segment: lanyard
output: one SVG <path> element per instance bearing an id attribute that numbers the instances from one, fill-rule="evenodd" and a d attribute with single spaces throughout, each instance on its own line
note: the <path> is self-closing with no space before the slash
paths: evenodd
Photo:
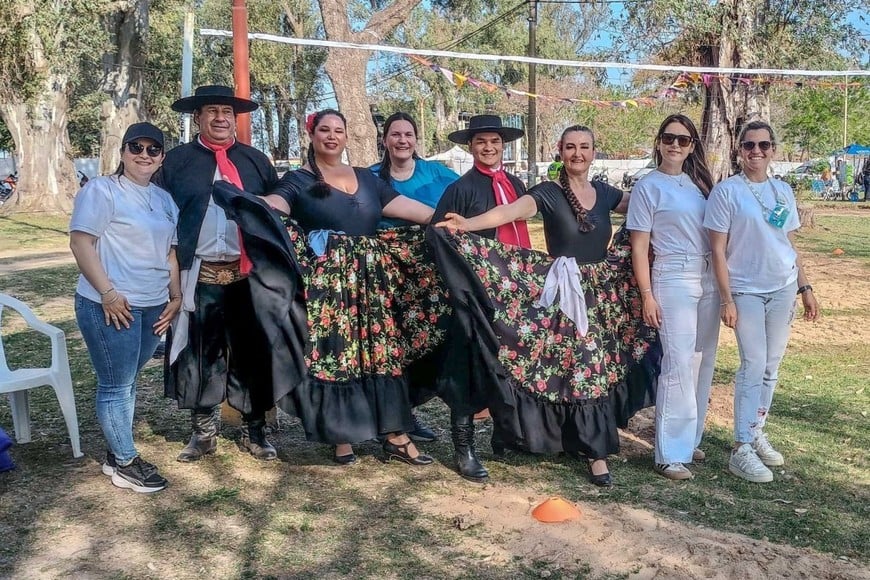
<path id="1" fill-rule="evenodd" d="M 760 205 L 763 211 L 768 213 L 773 212 L 773 208 L 770 208 L 765 205 L 760 192 L 756 189 L 748 178 L 745 173 L 741 173 L 741 176 L 749 189 Z M 775 187 L 771 183 L 771 188 L 773 189 L 776 206 L 786 206 L 788 201 L 784 198 L 781 198 Z M 769 183 L 769 178 L 763 183 Z"/>

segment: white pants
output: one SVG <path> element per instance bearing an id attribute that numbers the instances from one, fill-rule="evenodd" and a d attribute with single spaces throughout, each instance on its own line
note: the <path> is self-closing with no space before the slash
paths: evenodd
<path id="1" fill-rule="evenodd" d="M 674 255 L 655 258 L 652 270 L 652 290 L 662 312 L 660 332 L 663 354 L 661 373 L 659 377 L 656 405 L 655 461 L 659 464 L 691 463 L 694 448 L 699 445 L 702 437 L 712 382 L 716 352 L 718 344 L 720 300 L 709 255 Z"/>

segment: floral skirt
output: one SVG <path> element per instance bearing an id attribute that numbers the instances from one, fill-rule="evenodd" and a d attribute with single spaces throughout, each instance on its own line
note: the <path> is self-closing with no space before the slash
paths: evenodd
<path id="1" fill-rule="evenodd" d="M 391 230 L 372 236 L 328 235 L 323 256 L 318 256 L 309 248 L 306 234 L 292 222 L 287 223 L 288 232 L 299 263 L 308 321 L 307 380 L 291 392 L 283 407 L 300 417 L 308 439 L 328 443 L 353 443 L 371 439 L 380 434 L 410 430 L 411 401 L 408 387 L 408 370 L 415 362 L 431 358 L 445 340 L 452 311 L 437 270 L 427 257 L 423 231 L 418 227 Z"/>
<path id="2" fill-rule="evenodd" d="M 488 381 L 489 405 L 499 435 L 507 445 L 534 453 L 575 452 L 598 458 L 618 451 L 617 426 L 623 426 L 636 410 L 654 403 L 660 353 L 656 332 L 642 323 L 641 298 L 631 270 L 627 232 L 617 234 L 605 261 L 579 266 L 589 328 L 584 336 L 557 303 L 542 307 L 538 302 L 554 259 L 544 253 L 509 246 L 471 234 L 431 230 L 428 237 L 458 317 L 468 331 L 466 349 L 484 370 L 477 375 Z"/>

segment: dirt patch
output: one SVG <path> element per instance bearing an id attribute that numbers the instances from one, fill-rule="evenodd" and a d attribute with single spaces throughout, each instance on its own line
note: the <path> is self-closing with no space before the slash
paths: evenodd
<path id="1" fill-rule="evenodd" d="M 486 561 L 507 563 L 518 557 L 534 562 L 547 562 L 541 577 L 546 577 L 557 569 L 567 573 L 581 569 L 596 575 L 624 576 L 631 579 L 698 578 L 802 578 L 853 579 L 870 577 L 866 569 L 849 562 L 837 561 L 805 549 L 794 548 L 670 520 L 649 511 L 619 505 L 579 504 L 581 519 L 558 524 L 545 524 L 535 521 L 530 512 L 542 499 L 525 495 L 516 489 L 492 484 L 483 489 L 468 491 L 459 497 L 436 497 L 422 504 L 424 511 L 463 522 L 471 529 L 478 525 L 488 532 L 482 538 L 469 533 L 465 539 L 468 551 L 483 554 Z M 491 535 L 497 536 L 497 541 L 491 541 Z"/>

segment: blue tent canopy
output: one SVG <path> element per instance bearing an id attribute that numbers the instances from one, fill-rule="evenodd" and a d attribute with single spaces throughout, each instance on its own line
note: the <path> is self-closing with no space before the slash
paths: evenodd
<path id="1" fill-rule="evenodd" d="M 870 145 L 862 145 L 854 143 L 840 151 L 841 154 L 850 155 L 870 155 Z"/>

